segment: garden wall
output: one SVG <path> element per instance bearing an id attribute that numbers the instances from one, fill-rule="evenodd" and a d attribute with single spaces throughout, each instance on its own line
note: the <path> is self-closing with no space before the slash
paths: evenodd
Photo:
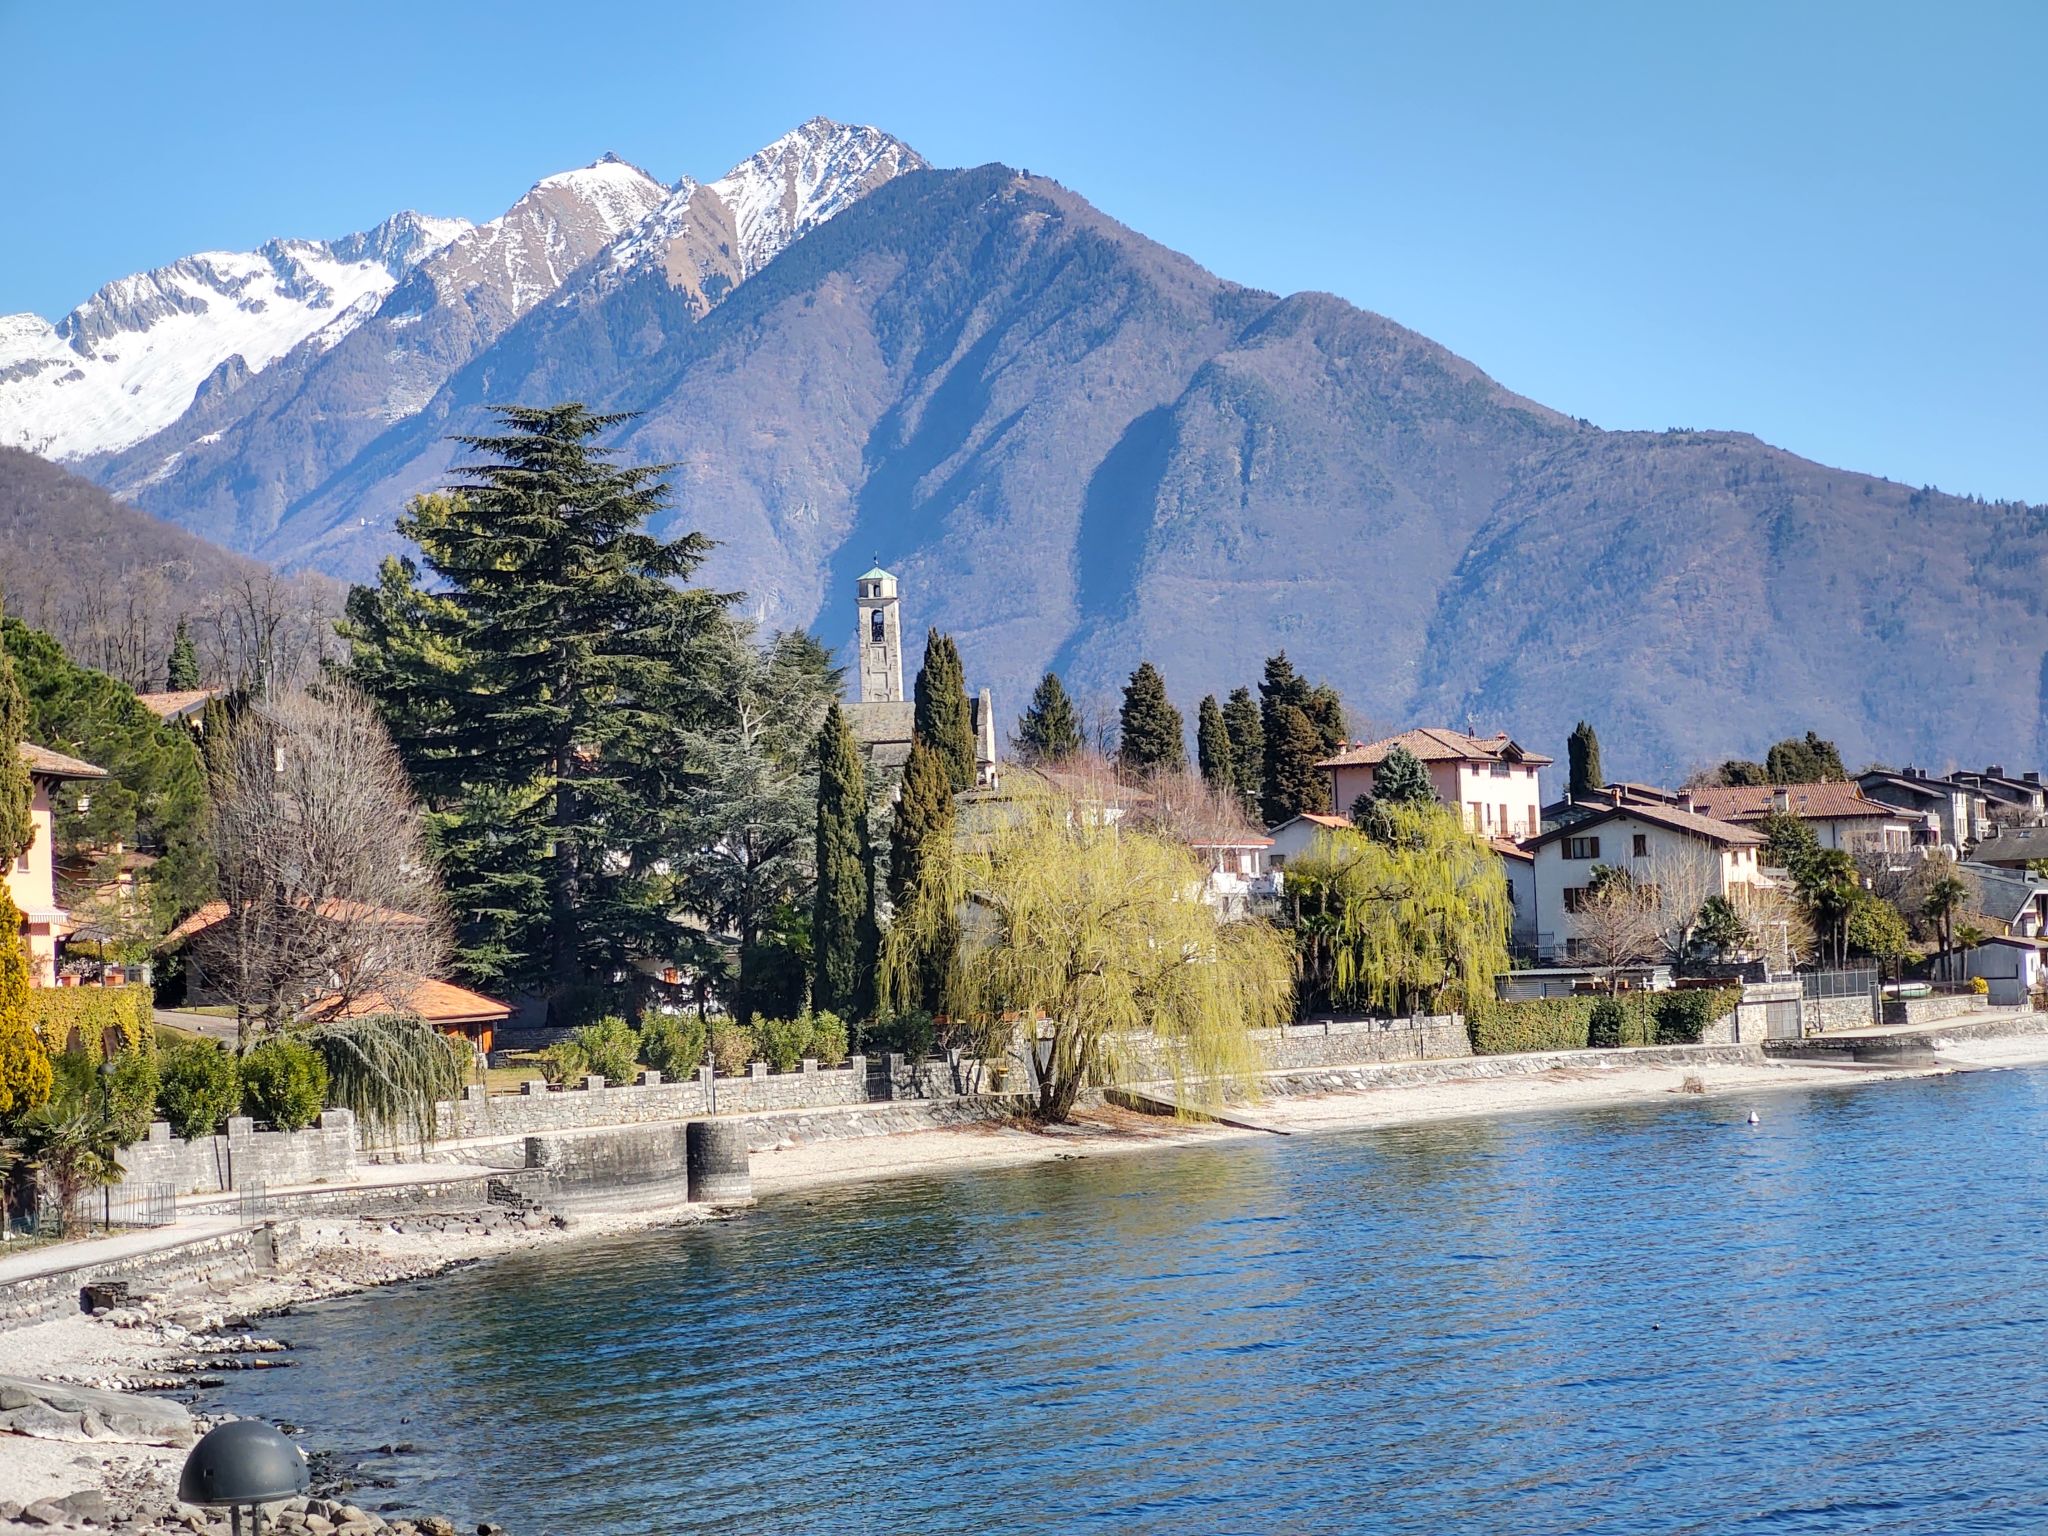
<path id="1" fill-rule="evenodd" d="M 1906 999 L 1889 998 L 1883 1003 L 1883 1022 L 1888 1025 L 1920 1025 L 1984 1011 L 1988 1006 L 1988 996 L 1966 993 Z"/>
<path id="2" fill-rule="evenodd" d="M 152 1123 L 147 1139 L 122 1149 L 119 1156 L 124 1176 L 114 1188 L 114 1198 L 145 1197 L 152 1185 L 170 1184 L 177 1194 L 208 1193 L 245 1188 L 256 1183 L 280 1186 L 332 1182 L 351 1178 L 356 1165 L 355 1119 L 350 1111 L 340 1109 L 324 1111 L 317 1126 L 295 1132 L 257 1131 L 252 1120 L 238 1116 L 227 1121 L 226 1134 L 189 1140 L 173 1137 L 168 1123 Z"/>

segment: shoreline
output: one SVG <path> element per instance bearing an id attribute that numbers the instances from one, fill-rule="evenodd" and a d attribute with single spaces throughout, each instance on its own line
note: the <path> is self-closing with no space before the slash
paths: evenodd
<path id="1" fill-rule="evenodd" d="M 1172 1119 L 1108 1105 L 1089 1110 L 1071 1126 L 1043 1128 L 1005 1122 L 945 1127 L 766 1150 L 752 1158 L 755 1196 L 762 1201 L 833 1186 L 1250 1140 L 1270 1136 L 1366 1130 L 1513 1114 L 1657 1102 L 1678 1095 L 1723 1099 L 2048 1064 L 2048 1033 L 1960 1041 L 1943 1047 L 1935 1065 L 1916 1067 L 1818 1065 L 1806 1062 L 1568 1065 L 1522 1074 L 1460 1076 L 1351 1091 L 1269 1095 L 1229 1106 L 1230 1125 L 1200 1118 Z M 265 1337 L 267 1321 L 306 1304 L 422 1279 L 497 1258 L 560 1244 L 727 1218 L 730 1214 L 681 1205 L 623 1214 L 578 1214 L 535 1229 L 417 1213 L 297 1218 L 304 1252 L 292 1271 L 249 1278 L 215 1294 L 172 1295 L 98 1317 L 75 1313 L 6 1332 L 5 1374 L 130 1392 L 188 1394 L 209 1388 L 205 1363 L 289 1348 Z M 0 1433 L 0 1506 L 98 1488 L 116 1511 L 168 1506 L 185 1451 L 113 1440 L 55 1440 Z"/>

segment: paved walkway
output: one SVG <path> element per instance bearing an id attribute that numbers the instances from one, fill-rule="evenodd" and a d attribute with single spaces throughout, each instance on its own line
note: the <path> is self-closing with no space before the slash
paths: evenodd
<path id="1" fill-rule="evenodd" d="M 154 1021 L 160 1025 L 203 1037 L 232 1042 L 237 1039 L 237 1027 L 235 1018 L 180 1010 L 158 1008 L 153 1010 Z"/>
<path id="2" fill-rule="evenodd" d="M 1988 1009 L 1920 1023 L 1885 1024 L 1826 1031 L 1812 1039 L 1871 1039 L 1952 1034 L 1964 1030 L 1989 1034 L 2031 1032 L 2009 1028 L 2016 1024 L 2030 1024 L 2037 1028 L 2048 1028 L 2048 1017 L 2029 1009 Z"/>
<path id="3" fill-rule="evenodd" d="M 144 1255 L 234 1230 L 245 1225 L 238 1216 L 185 1216 L 167 1226 L 134 1229 L 95 1239 L 47 1244 L 8 1243 L 0 1246 L 0 1286 Z"/>

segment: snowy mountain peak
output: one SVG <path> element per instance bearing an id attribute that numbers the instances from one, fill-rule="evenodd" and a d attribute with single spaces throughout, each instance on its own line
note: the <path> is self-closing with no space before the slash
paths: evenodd
<path id="1" fill-rule="evenodd" d="M 606 250 L 587 285 L 563 298 L 570 305 L 608 291 L 639 271 L 661 271 L 671 287 L 688 293 L 701 313 L 794 242 L 896 175 L 927 166 L 913 149 L 877 128 L 843 125 L 818 116 L 784 135 L 713 182 L 700 184 L 685 176 L 646 221 Z"/>
<path id="2" fill-rule="evenodd" d="M 542 178 L 502 216 L 465 234 L 423 266 L 442 295 L 493 305 L 501 322 L 511 320 L 554 292 L 568 275 L 623 232 L 639 225 L 669 196 L 669 189 L 645 172 L 609 154 L 591 165 Z"/>
<path id="3" fill-rule="evenodd" d="M 257 372 L 326 327 L 359 324 L 366 300 L 386 294 L 406 271 L 468 229 L 467 223 L 405 212 L 368 230 L 330 241 L 273 240 L 249 252 L 208 251 L 108 283 L 54 326 L 33 315 L 9 317 L 0 327 L 0 444 L 23 447 L 52 458 L 73 458 L 127 446 L 170 424 L 191 404 L 200 385 L 231 359 L 240 358 L 237 377 Z"/>

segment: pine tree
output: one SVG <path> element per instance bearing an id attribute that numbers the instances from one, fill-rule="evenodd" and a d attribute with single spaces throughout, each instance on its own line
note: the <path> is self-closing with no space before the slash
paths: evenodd
<path id="1" fill-rule="evenodd" d="M 1577 723 L 1568 740 L 1569 779 L 1568 797 L 1575 801 L 1589 800 L 1604 788 L 1599 741 L 1593 727 L 1582 719 Z"/>
<path id="2" fill-rule="evenodd" d="M 1315 763 L 1324 755 L 1321 737 L 1300 706 L 1286 703 L 1275 711 L 1265 739 L 1269 769 L 1267 792 L 1261 804 L 1267 826 L 1276 826 L 1306 812 L 1320 812 L 1329 810 L 1330 785 Z"/>
<path id="3" fill-rule="evenodd" d="M 1233 690 L 1222 709 L 1229 740 L 1235 787 L 1249 814 L 1258 816 L 1264 767 L 1264 732 L 1259 708 L 1248 689 L 1240 687 Z"/>
<path id="4" fill-rule="evenodd" d="M 951 786 L 956 792 L 972 788 L 976 781 L 976 751 L 962 663 L 954 640 L 934 629 L 929 631 L 922 665 L 915 683 L 914 736 L 930 745 L 946 766 Z"/>
<path id="5" fill-rule="evenodd" d="M 1119 763 L 1130 774 L 1185 770 L 1184 724 L 1179 711 L 1170 704 L 1162 675 L 1148 660 L 1135 669 L 1124 691 L 1120 716 Z"/>
<path id="6" fill-rule="evenodd" d="M 1028 763 L 1056 764 L 1069 760 L 1082 749 L 1083 740 L 1079 716 L 1059 677 L 1048 671 L 1040 681 L 1024 714 L 1020 717 L 1014 740 L 1019 755 Z"/>
<path id="7" fill-rule="evenodd" d="M 1428 804 L 1436 798 L 1426 767 L 1407 747 L 1395 745 L 1386 752 L 1376 770 L 1374 777 L 1374 799 L 1389 806 Z"/>
<path id="8" fill-rule="evenodd" d="M 377 589 L 356 589 L 350 600 L 351 678 L 376 701 L 434 818 L 433 836 L 457 922 L 460 965 L 478 981 L 545 987 L 559 999 L 589 976 L 609 976 L 643 955 L 668 954 L 675 942 L 663 862 L 690 837 L 677 823 L 690 729 L 731 706 L 717 677 L 705 675 L 704 640 L 726 624 L 727 597 L 676 585 L 693 575 L 709 546 L 699 534 L 663 542 L 644 530 L 669 497 L 661 466 L 616 467 L 594 439 L 626 419 L 567 405 L 494 408 L 503 432 L 457 439 L 478 456 L 453 494 L 416 500 L 399 523 L 442 590 L 422 592 L 409 566 L 386 567 Z"/>
<path id="9" fill-rule="evenodd" d="M 812 926 L 814 972 L 812 1007 L 858 1022 L 872 1014 L 876 962 L 869 881 L 868 810 L 863 763 L 845 716 L 836 700 L 830 707 L 817 737 L 816 880 Z"/>
<path id="10" fill-rule="evenodd" d="M 11 867 L 14 861 L 31 846 L 36 832 L 32 818 L 33 782 L 20 749 L 28 727 L 28 707 L 5 644 L 0 642 L 0 868 Z M 18 924 L 6 932 L 18 931 Z"/>
<path id="11" fill-rule="evenodd" d="M 892 908 L 900 915 L 911 911 L 927 874 L 930 855 L 952 836 L 954 815 L 953 790 L 943 758 L 923 741 L 915 739 L 904 772 L 896 813 L 890 831 L 890 861 L 888 885 Z M 957 943 L 957 926 L 942 921 L 924 939 L 917 966 L 919 1006 L 935 1012 L 943 1008 L 945 983 Z"/>
<path id="12" fill-rule="evenodd" d="M 1237 794 L 1238 778 L 1232 745 L 1223 712 L 1215 696 L 1211 694 L 1203 697 L 1198 708 L 1197 742 L 1199 771 L 1205 783 L 1220 793 Z"/>
<path id="13" fill-rule="evenodd" d="M 1309 689 L 1304 711 L 1317 731 L 1325 756 L 1332 755 L 1344 746 L 1346 739 L 1344 711 L 1339 694 L 1329 684 L 1318 684 Z"/>
<path id="14" fill-rule="evenodd" d="M 166 688 L 172 691 L 195 690 L 202 686 L 196 649 L 185 620 L 181 618 L 178 623 L 166 667 Z"/>

